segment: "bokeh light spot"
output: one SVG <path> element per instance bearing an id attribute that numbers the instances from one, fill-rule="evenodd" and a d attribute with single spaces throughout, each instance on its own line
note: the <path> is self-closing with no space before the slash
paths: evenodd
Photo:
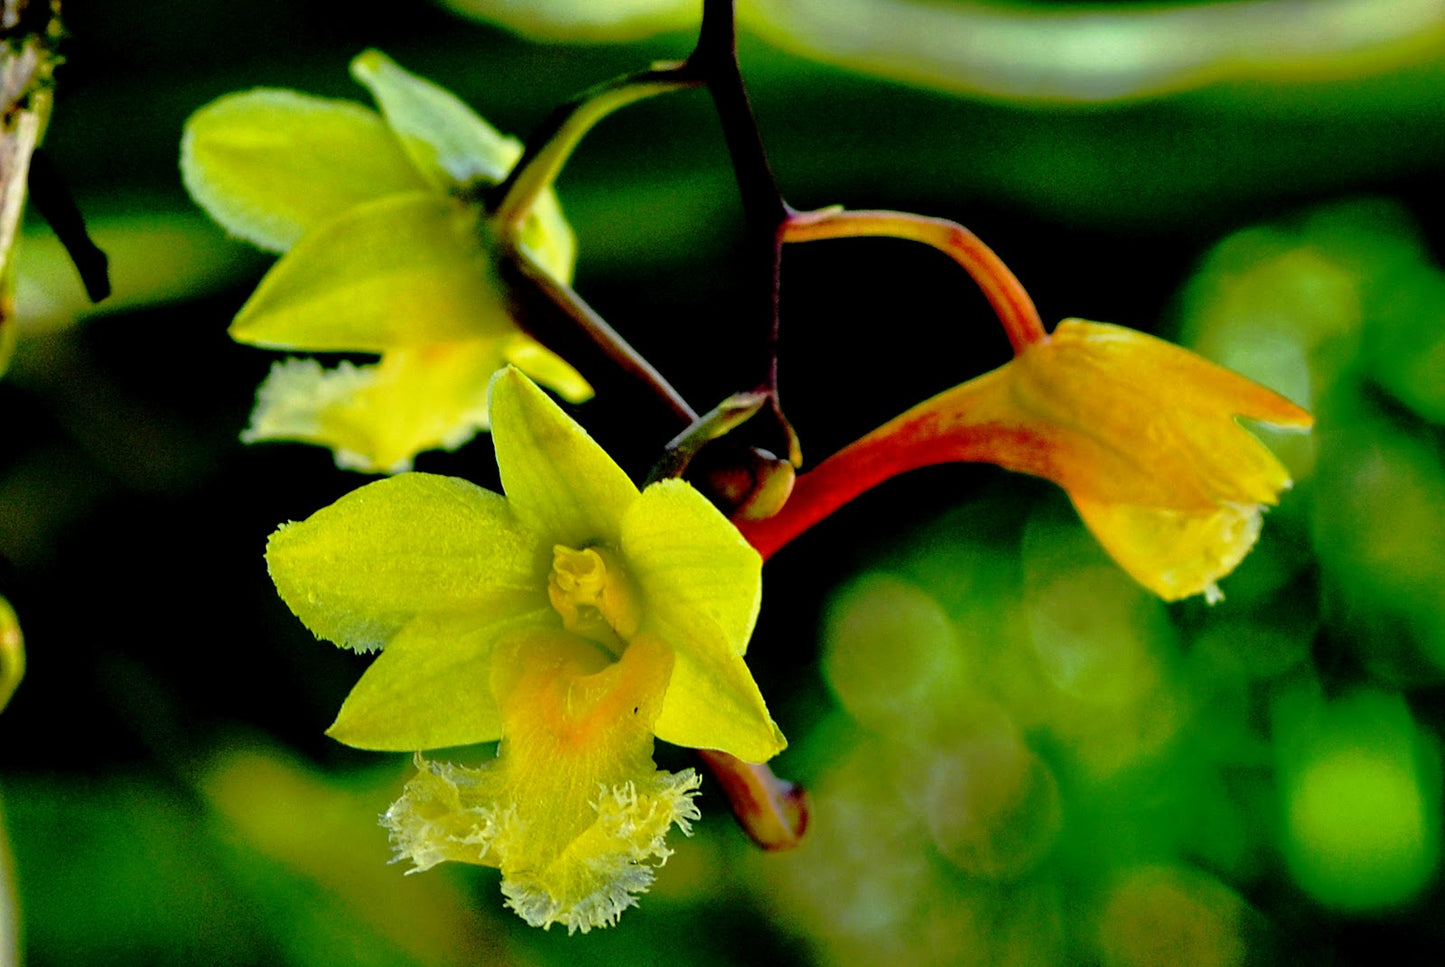
<path id="1" fill-rule="evenodd" d="M 1187 869 L 1153 865 L 1136 868 L 1123 875 L 1112 889 L 1100 919 L 1099 938 L 1103 963 L 1110 967 L 1228 967 L 1245 962 L 1245 946 L 1240 930 L 1247 908 L 1235 893 L 1207 875 Z"/>
<path id="2" fill-rule="evenodd" d="M 908 582 L 884 573 L 866 575 L 840 594 L 828 614 L 824 630 L 825 649 L 824 674 L 843 707 L 863 725 L 881 733 L 911 727 L 957 703 L 966 663 L 959 637 L 950 618 L 928 594 Z"/>
<path id="3" fill-rule="evenodd" d="M 1279 725 L 1282 756 L 1285 850 L 1291 872 L 1300 886 L 1323 905 L 1350 910 L 1381 909 L 1408 901 L 1427 884 L 1439 863 L 1439 838 L 1435 811 L 1438 801 L 1439 753 L 1425 747 L 1401 697 L 1364 691 L 1332 705 L 1290 702 Z"/>

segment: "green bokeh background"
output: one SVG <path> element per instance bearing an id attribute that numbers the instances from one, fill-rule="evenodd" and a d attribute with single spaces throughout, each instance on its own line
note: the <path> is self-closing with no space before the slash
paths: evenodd
<path id="1" fill-rule="evenodd" d="M 1309 405 L 1320 423 L 1312 436 L 1270 438 L 1297 479 L 1218 606 L 1158 603 L 1130 584 L 1092 544 L 1055 488 L 988 467 L 938 467 L 889 484 L 841 512 L 767 565 L 764 613 L 748 658 L 792 746 L 774 765 L 813 790 L 814 825 L 797 853 L 757 854 L 706 789 L 703 821 L 619 928 L 577 937 L 531 930 L 502 908 L 493 871 L 447 868 L 403 878 L 375 821 L 405 781 L 407 758 L 354 752 L 321 735 L 366 660 L 315 642 L 276 599 L 260 557 L 266 535 L 361 484 L 318 449 L 236 442 L 272 354 L 230 343 L 224 329 L 268 261 L 225 238 L 187 202 L 175 165 L 187 113 L 220 94 L 261 84 L 362 99 L 345 65 L 368 45 L 454 90 L 503 130 L 524 135 L 557 103 L 595 82 L 689 50 L 686 33 L 597 46 L 533 41 L 425 3 L 97 1 L 67 6 L 68 39 L 47 146 L 112 259 L 117 296 L 93 311 L 46 228 L 36 223 L 19 253 L 20 342 L 0 388 L 0 587 L 25 625 L 30 670 L 0 721 L 0 796 L 29 964 L 1322 964 L 1434 962 L 1442 948 L 1440 733 L 1445 717 L 1445 225 L 1432 199 L 1445 172 L 1445 47 L 1422 8 L 1415 44 L 1334 64 L 1229 62 L 1170 89 L 1083 100 L 902 83 L 798 54 L 809 38 L 743 36 L 742 62 L 775 172 L 793 204 L 912 209 L 965 222 L 1010 262 L 1050 321 L 1067 315 L 1116 322 L 1174 338 Z M 750 375 L 756 334 L 740 330 L 735 260 L 742 216 L 708 99 L 694 91 L 629 108 L 586 141 L 558 187 L 582 242 L 577 288 L 694 402 L 709 407 Z M 810 464 L 917 401 L 1008 358 L 983 300 L 947 259 L 900 242 L 853 240 L 790 248 L 784 263 L 782 388 Z M 640 475 L 672 432 L 603 375 L 598 399 L 575 412 L 624 465 Z M 497 485 L 486 438 L 453 454 L 423 454 L 417 467 Z M 953 3 L 960 32 L 976 8 Z"/>

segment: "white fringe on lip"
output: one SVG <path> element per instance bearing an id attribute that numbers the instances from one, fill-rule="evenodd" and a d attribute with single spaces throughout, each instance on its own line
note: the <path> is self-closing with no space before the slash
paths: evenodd
<path id="1" fill-rule="evenodd" d="M 416 756 L 419 773 L 408 783 L 403 795 L 380 819 L 390 832 L 396 861 L 410 860 L 416 873 L 448 860 L 500 867 L 506 904 L 531 925 L 546 928 L 557 922 L 573 933 L 612 925 L 651 886 L 657 870 L 671 854 L 664 839 L 674 825 L 687 836 L 700 813 L 694 800 L 702 781 L 691 768 L 676 774 L 661 771 L 613 786 L 598 785 L 598 798 L 589 804 L 596 813 L 596 821 L 551 856 L 530 856 L 525 808 L 510 798 L 497 797 L 495 763 L 474 770 Z"/>

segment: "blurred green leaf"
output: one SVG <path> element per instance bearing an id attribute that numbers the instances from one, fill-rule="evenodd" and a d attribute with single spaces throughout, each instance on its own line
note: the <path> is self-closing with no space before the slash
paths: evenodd
<path id="1" fill-rule="evenodd" d="M 1093 102 L 1145 97 L 1227 82 L 1312 82 L 1385 73 L 1445 55 L 1445 12 L 1430 0 L 1320 0 L 1304 5 L 1276 0 L 1244 0 L 1232 3 L 1074 4 L 1039 2 L 928 3 L 911 0 L 753 0 L 739 5 L 738 17 L 746 27 L 784 50 L 850 69 L 963 94 L 1036 101 Z M 440 0 L 445 6 L 537 39 L 615 42 L 696 26 L 700 4 L 683 0 L 629 0 L 600 3 L 589 0 Z"/>
<path id="2" fill-rule="evenodd" d="M 441 874 L 409 879 L 400 868 L 387 862 L 389 850 L 377 822 L 378 809 L 396 795 L 405 769 L 396 759 L 367 773 L 339 779 L 316 774 L 285 754 L 259 746 L 237 748 L 217 755 L 200 779 L 201 791 L 214 813 L 221 862 L 290 964 L 370 967 L 506 964 L 510 961 L 497 942 L 499 916 L 468 899 L 460 878 Z"/>
<path id="3" fill-rule="evenodd" d="M 1379 73 L 1445 54 L 1445 11 L 1429 0 L 1322 0 L 1304 5 L 1276 0 L 1248 0 L 1232 3 L 1072 4 L 1031 2 L 926 3 L 915 0 L 754 0 L 740 9 L 746 23 L 778 46 L 850 68 L 957 92 L 1025 100 L 1091 102 L 1143 97 L 1224 82 L 1259 81 L 1314 81 Z"/>
<path id="4" fill-rule="evenodd" d="M 668 31 L 688 29 L 699 23 L 700 4 L 694 0 L 538 0 L 438 0 L 444 5 L 464 15 L 493 22 L 537 40 L 611 42 L 623 41 Z"/>
<path id="5" fill-rule="evenodd" d="M 91 237 L 109 256 L 113 295 L 97 305 L 89 301 L 66 251 L 54 236 L 42 230 L 27 232 L 16 255 L 16 299 L 19 329 L 27 338 L 72 325 L 81 319 L 207 295 L 256 274 L 264 260 L 248 247 L 220 236 L 204 216 L 152 209 L 140 214 L 99 217 L 89 221 Z"/>
<path id="6" fill-rule="evenodd" d="M 217 866 L 199 810 L 182 795 L 148 777 L 117 775 L 97 780 L 60 776 L 7 780 L 5 792 L 28 958 L 38 963 L 139 965 L 248 964 L 264 957 L 265 943 L 243 900 Z"/>

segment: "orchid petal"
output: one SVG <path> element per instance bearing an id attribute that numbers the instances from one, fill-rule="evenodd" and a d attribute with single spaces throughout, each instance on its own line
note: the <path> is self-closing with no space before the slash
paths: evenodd
<path id="1" fill-rule="evenodd" d="M 549 187 L 538 195 L 522 224 L 518 238 L 520 245 L 533 260 L 555 279 L 569 285 L 573 278 L 577 255 L 577 242 L 575 233 L 563 214 L 555 192 Z"/>
<path id="2" fill-rule="evenodd" d="M 638 496 L 637 488 L 605 451 L 552 400 L 516 369 L 505 369 L 494 378 L 491 390 L 491 416 L 499 473 L 510 504 L 518 520 L 550 542 L 576 548 L 599 542 L 618 546 L 622 520 L 625 511 Z"/>
<path id="3" fill-rule="evenodd" d="M 1103 548 L 1134 579 L 1167 602 L 1202 593 L 1211 604 L 1223 598 L 1215 582 L 1233 571 L 1253 547 L 1261 529 L 1262 510 L 1258 504 L 1224 503 L 1207 513 L 1186 513 L 1174 510 L 1096 501 L 1077 495 L 1070 495 L 1081 518 Z"/>
<path id="4" fill-rule="evenodd" d="M 383 647 L 417 616 L 475 610 L 485 595 L 499 595 L 509 614 L 547 605 L 539 586 L 534 535 L 516 521 L 503 498 L 459 479 L 425 474 L 406 474 L 370 483 L 300 522 L 281 526 L 268 541 L 267 564 L 284 603 L 319 637 L 362 652 Z"/>
<path id="5" fill-rule="evenodd" d="M 490 185 L 502 182 L 523 153 L 522 143 L 499 132 L 452 93 L 403 69 L 380 51 L 368 50 L 352 61 L 351 74 L 371 91 L 390 127 L 420 170 L 428 173 L 437 188 L 448 191 L 475 181 Z M 555 194 L 550 188 L 540 194 L 521 229 L 519 241 L 546 271 L 560 281 L 571 282 L 576 259 L 576 238 L 563 216 Z"/>
<path id="6" fill-rule="evenodd" d="M 621 550 L 633 579 L 644 591 L 649 612 L 661 615 L 674 628 L 687 629 L 694 617 L 703 618 L 721 630 L 731 653 L 744 655 L 759 611 L 761 598 L 761 557 L 722 514 L 688 483 L 680 480 L 664 480 L 645 488 L 622 520 Z M 675 645 L 685 651 L 691 642 L 708 639 L 683 630 Z"/>
<path id="7" fill-rule="evenodd" d="M 233 322 L 229 333 L 238 341 L 267 348 L 368 352 L 413 345 L 509 335 L 514 332 L 490 258 L 477 243 L 477 213 L 439 195 L 418 191 L 360 205 L 312 230 L 272 268 Z"/>
<path id="8" fill-rule="evenodd" d="M 454 450 L 488 427 L 486 385 L 492 374 L 503 365 L 497 340 L 476 340 L 403 349 L 384 354 L 379 364 L 358 367 L 344 360 L 336 369 L 324 370 L 312 360 L 291 359 L 276 365 L 258 391 L 258 404 L 242 441 L 294 440 L 330 446 L 340 467 L 371 473 L 397 473 L 410 469 L 417 452 L 433 449 Z"/>
<path id="9" fill-rule="evenodd" d="M 532 338 L 520 332 L 507 339 L 503 349 L 504 358 L 536 382 L 551 389 L 569 403 L 582 403 L 594 396 L 593 388 L 570 364 Z"/>
<path id="10" fill-rule="evenodd" d="M 674 647 L 677 654 L 672 676 L 654 731 L 658 738 L 679 746 L 721 750 L 749 762 L 764 762 L 783 750 L 788 743 L 769 715 L 765 702 L 743 658 L 733 651 L 722 630 L 698 617 L 688 622 L 686 630 L 668 624 L 659 614 L 649 613 L 646 626 Z"/>
<path id="11" fill-rule="evenodd" d="M 1239 415 L 1297 429 L 1310 426 L 1310 416 L 1278 395 L 1175 345 L 1126 328 L 1066 319 L 1047 342 L 1028 347 L 1008 368 L 1016 370 L 1009 384 L 1018 422 L 1032 435 L 1051 466 L 1048 476 L 1070 491 L 1101 499 L 1181 510 L 1208 510 L 1220 501 L 1274 504 L 1279 491 L 1289 486 L 1289 475 L 1268 449 L 1234 419 Z"/>
<path id="12" fill-rule="evenodd" d="M 391 129 L 419 169 L 432 174 L 436 187 L 446 189 L 478 179 L 492 185 L 500 182 L 522 154 L 522 145 L 516 139 L 502 135 L 451 92 L 400 67 L 384 53 L 371 49 L 354 58 L 351 64 L 351 75 L 371 92 Z"/>
<path id="13" fill-rule="evenodd" d="M 197 111 L 186 123 L 181 146 L 181 170 L 185 186 L 195 200 L 230 233 L 271 251 L 286 251 L 311 229 L 360 204 L 390 195 L 425 189 L 427 183 L 398 146 L 379 114 L 353 102 L 309 96 L 283 89 L 258 89 L 222 97 Z"/>
<path id="14" fill-rule="evenodd" d="M 652 882 L 654 870 L 670 856 L 664 838 L 674 824 L 686 834 L 699 814 L 693 799 L 701 780 L 690 770 L 674 775 L 655 769 L 650 728 L 671 668 L 671 651 L 658 640 L 638 640 L 618 662 L 608 663 L 586 643 L 567 634 L 518 635 L 496 649 L 492 680 L 502 711 L 505 733 L 497 758 L 475 770 L 417 759 L 419 772 L 384 817 L 399 858 L 411 860 L 418 871 L 448 860 L 500 867 L 507 904 L 532 926 L 565 925 L 570 933 L 611 925 Z"/>
<path id="15" fill-rule="evenodd" d="M 549 610 L 537 610 L 535 597 L 514 592 L 475 595 L 475 610 L 419 615 L 399 631 L 350 692 L 327 734 L 355 748 L 385 751 L 424 750 L 494 741 L 503 735 L 502 713 L 491 689 L 492 654 L 498 642 L 517 634 L 526 635 L 556 624 L 556 617 Z"/>
<path id="16" fill-rule="evenodd" d="M 1216 579 L 1230 572 L 1255 543 L 1261 511 L 1292 484 L 1288 471 L 1264 444 L 1238 422 L 1241 417 L 1301 431 L 1313 424 L 1310 414 L 1281 396 L 1184 349 L 1123 327 L 1066 319 L 1049 338 L 1023 347 L 1011 362 L 924 401 L 804 475 L 784 511 L 772 519 L 742 525 L 753 544 L 769 554 L 800 528 L 863 487 L 912 468 L 956 460 L 985 461 L 1062 485 L 1105 549 L 1138 581 L 1168 600 L 1198 593 L 1217 600 Z"/>

